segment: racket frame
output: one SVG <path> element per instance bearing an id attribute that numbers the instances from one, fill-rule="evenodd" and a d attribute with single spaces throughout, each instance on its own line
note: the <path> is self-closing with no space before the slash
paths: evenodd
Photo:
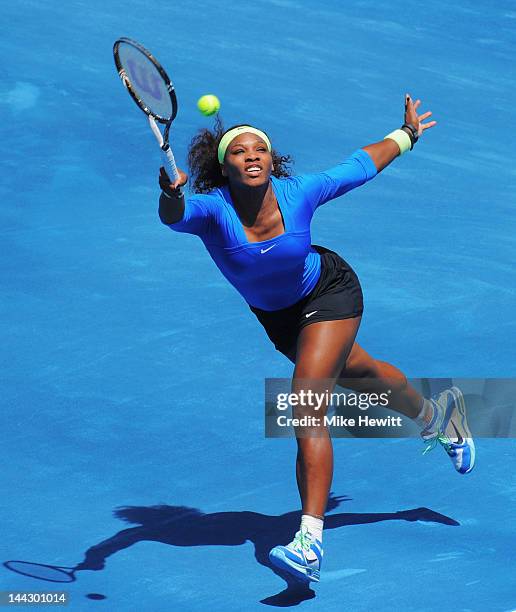
<path id="1" fill-rule="evenodd" d="M 148 117 L 150 126 L 164 155 L 165 160 L 169 170 L 169 177 L 172 181 L 176 181 L 179 177 L 174 156 L 169 144 L 169 133 L 171 125 L 177 114 L 178 106 L 177 99 L 174 86 L 165 70 L 153 55 L 142 45 L 136 41 L 127 37 L 121 37 L 115 41 L 113 48 L 113 53 L 116 67 L 121 80 L 133 100 L 137 105 Z M 164 117 L 153 112 L 137 94 L 131 85 L 131 81 L 120 59 L 119 50 L 120 44 L 127 44 L 135 48 L 147 58 L 151 62 L 158 72 L 163 80 L 170 97 L 172 108 L 172 112 L 170 117 Z M 162 135 L 156 122 L 166 125 Z"/>

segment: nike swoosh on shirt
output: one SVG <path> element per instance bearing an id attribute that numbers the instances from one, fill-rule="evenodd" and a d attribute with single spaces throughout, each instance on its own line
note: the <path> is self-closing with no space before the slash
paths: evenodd
<path id="1" fill-rule="evenodd" d="M 277 245 L 277 243 L 276 243 L 271 246 L 265 249 L 261 249 L 260 251 L 262 255 L 263 254 L 267 252 L 268 251 L 269 251 Z"/>
<path id="2" fill-rule="evenodd" d="M 315 311 L 305 314 L 305 317 L 308 318 L 312 316 L 314 314 L 318 312 L 319 311 Z"/>

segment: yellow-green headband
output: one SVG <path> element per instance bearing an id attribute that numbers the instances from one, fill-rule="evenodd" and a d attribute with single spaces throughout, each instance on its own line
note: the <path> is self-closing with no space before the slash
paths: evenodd
<path id="1" fill-rule="evenodd" d="M 254 127 L 245 125 L 233 128 L 224 134 L 218 146 L 218 160 L 221 165 L 224 161 L 225 154 L 228 147 L 232 140 L 242 133 L 252 133 L 263 139 L 266 144 L 269 151 L 272 151 L 270 140 L 264 132 Z"/>

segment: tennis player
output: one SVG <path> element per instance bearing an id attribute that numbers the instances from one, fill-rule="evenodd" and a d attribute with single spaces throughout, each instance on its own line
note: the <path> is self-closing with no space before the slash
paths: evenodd
<path id="1" fill-rule="evenodd" d="M 291 176 L 288 167 L 290 157 L 281 156 L 274 150 L 266 133 L 249 125 L 236 126 L 224 132 L 219 120 L 214 131 L 202 130 L 192 141 L 188 158 L 195 196 L 185 199 L 179 188 L 188 181 L 187 175 L 179 170 L 179 179 L 173 184 L 161 167 L 159 182 L 162 191 L 159 202 L 160 220 L 174 231 L 198 235 L 221 272 L 243 297 L 277 349 L 295 364 L 292 387 L 297 392 L 320 381 L 335 381 L 339 378 L 354 379 L 356 391 L 383 392 L 391 390 L 390 405 L 400 413 L 414 419 L 422 429 L 422 437 L 432 448 L 441 443 L 459 474 L 472 471 L 475 458 L 474 444 L 467 426 L 463 396 L 455 386 L 431 399 L 425 399 L 409 384 L 404 374 L 390 364 L 374 359 L 355 341 L 363 310 L 362 291 L 356 274 L 340 256 L 331 250 L 311 244 L 310 223 L 317 208 L 372 179 L 401 154 L 411 150 L 420 137 L 437 122 L 428 120 L 431 111 L 418 115 L 419 100 L 414 101 L 407 94 L 403 126 L 387 135 L 383 140 L 363 147 L 335 167 L 319 173 Z M 273 548 L 269 556 L 274 565 L 305 581 L 318 581 L 323 553 L 322 538 L 324 515 L 333 473 L 332 442 L 325 429 L 323 435 L 298 437 L 296 472 L 302 507 L 301 526 L 290 544 Z"/>

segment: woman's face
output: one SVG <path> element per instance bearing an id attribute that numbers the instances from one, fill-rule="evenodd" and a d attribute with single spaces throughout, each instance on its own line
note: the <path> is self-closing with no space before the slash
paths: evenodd
<path id="1" fill-rule="evenodd" d="M 222 172 L 223 176 L 227 177 L 230 184 L 239 184 L 243 186 L 257 187 L 268 183 L 273 169 L 272 156 L 267 147 L 266 143 L 257 135 L 244 132 L 232 140 L 227 149 L 222 167 Z"/>

